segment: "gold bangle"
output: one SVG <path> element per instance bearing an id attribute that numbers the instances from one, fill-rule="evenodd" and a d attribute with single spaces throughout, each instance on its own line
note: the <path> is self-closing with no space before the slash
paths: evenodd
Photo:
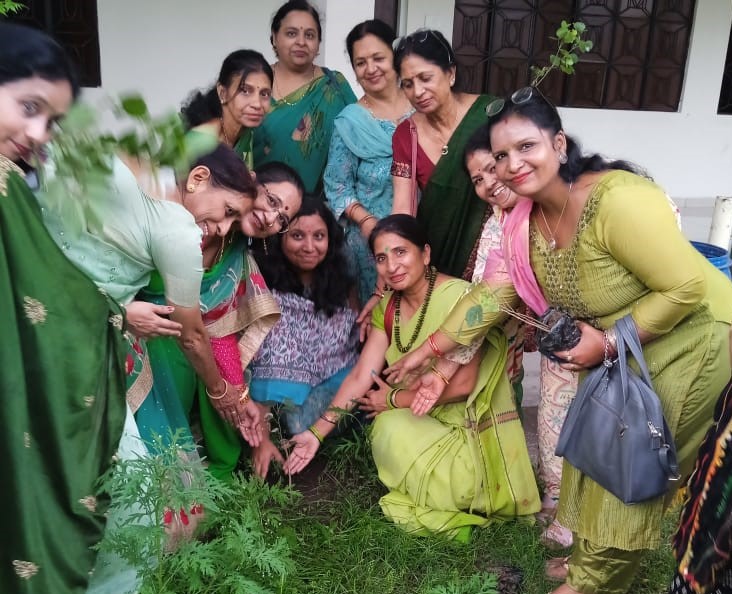
<path id="1" fill-rule="evenodd" d="M 320 418 L 326 422 L 333 425 L 337 425 L 338 423 L 338 418 L 333 419 L 328 417 L 327 414 L 328 413 L 324 413 L 320 415 Z"/>
<path id="2" fill-rule="evenodd" d="M 353 216 L 355 211 L 358 207 L 362 208 L 366 211 L 365 207 L 359 202 L 357 201 L 352 203 L 346 208 L 344 212 L 347 218 L 353 219 Z"/>
<path id="3" fill-rule="evenodd" d="M 207 386 L 205 390 L 206 394 L 210 399 L 215 400 L 219 400 L 224 398 L 228 392 L 229 386 L 228 382 L 224 379 L 222 378 L 224 382 L 225 386 L 225 388 L 222 394 L 218 396 L 214 396 L 209 392 Z"/>
<path id="4" fill-rule="evenodd" d="M 368 220 L 377 218 L 375 216 L 371 214 L 367 214 L 366 216 L 361 219 L 358 223 L 358 226 L 359 228 Z"/>
<path id="5" fill-rule="evenodd" d="M 243 388 L 241 389 L 241 393 L 239 401 L 239 403 L 243 405 L 247 403 L 250 399 L 250 390 L 249 386 L 245 384 Z"/>
<path id="6" fill-rule="evenodd" d="M 320 443 L 322 444 L 324 440 L 324 436 L 320 433 L 314 425 L 311 425 L 308 429 L 316 438 L 319 442 Z"/>
<path id="7" fill-rule="evenodd" d="M 430 370 L 435 374 L 443 381 L 446 386 L 448 386 L 450 382 L 448 378 L 441 372 L 435 367 L 433 366 Z"/>

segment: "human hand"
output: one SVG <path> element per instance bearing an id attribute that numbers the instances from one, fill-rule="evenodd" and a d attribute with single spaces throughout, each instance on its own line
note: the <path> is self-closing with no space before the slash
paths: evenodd
<path id="1" fill-rule="evenodd" d="M 295 435 L 289 440 L 288 444 L 293 446 L 283 466 L 285 473 L 289 475 L 295 474 L 303 470 L 311 461 L 320 447 L 320 442 L 311 431 L 307 430 Z"/>
<path id="2" fill-rule="evenodd" d="M 171 306 L 155 304 L 143 301 L 134 301 L 125 306 L 127 326 L 134 335 L 141 338 L 151 338 L 161 336 L 181 336 L 182 324 L 169 319 L 165 317 L 173 312 L 175 308 Z"/>
<path id="3" fill-rule="evenodd" d="M 366 240 L 367 244 L 371 233 L 378 222 L 378 219 L 375 217 L 365 220 L 360 226 L 360 232 L 362 237 Z"/>
<path id="4" fill-rule="evenodd" d="M 410 406 L 414 415 L 418 416 L 422 416 L 426 414 L 434 407 L 445 388 L 445 383 L 434 373 L 426 373 L 419 378 L 419 385 L 417 388 L 415 396 Z"/>
<path id="5" fill-rule="evenodd" d="M 378 388 L 370 390 L 364 395 L 354 400 L 359 404 L 360 409 L 368 413 L 367 418 L 372 419 L 378 414 L 388 409 L 387 400 L 388 393 L 393 388 L 382 380 L 377 374 L 372 371 L 372 377 Z"/>
<path id="6" fill-rule="evenodd" d="M 579 343 L 569 350 L 563 351 L 555 351 L 555 355 L 566 361 L 559 365 L 564 369 L 577 372 L 586 369 L 594 367 L 603 361 L 605 352 L 604 335 L 603 331 L 597 329 L 585 322 L 577 321 L 576 323 L 581 333 L 581 337 Z"/>
<path id="7" fill-rule="evenodd" d="M 247 442 L 251 446 L 256 448 L 262 444 L 264 429 L 268 426 L 267 422 L 263 420 L 263 415 L 262 410 L 258 404 L 249 398 L 244 404 L 242 410 L 238 411 L 239 419 L 239 424 L 238 426 L 242 436 Z"/>
<path id="8" fill-rule="evenodd" d="M 252 461 L 255 475 L 263 479 L 267 476 L 271 462 L 273 461 L 283 465 L 285 460 L 282 454 L 274 443 L 270 440 L 268 436 L 265 436 L 259 446 L 252 448 Z"/>
<path id="9" fill-rule="evenodd" d="M 356 323 L 360 325 L 359 336 L 360 342 L 365 342 L 371 330 L 371 313 L 380 301 L 380 297 L 377 295 L 372 295 L 372 296 L 363 307 L 356 320 Z"/>
<path id="10" fill-rule="evenodd" d="M 429 368 L 432 362 L 432 356 L 430 352 L 425 350 L 423 345 L 400 359 L 384 371 L 386 377 L 386 381 L 391 384 L 397 384 L 404 383 L 409 380 L 409 376 L 416 376 L 424 374 Z"/>

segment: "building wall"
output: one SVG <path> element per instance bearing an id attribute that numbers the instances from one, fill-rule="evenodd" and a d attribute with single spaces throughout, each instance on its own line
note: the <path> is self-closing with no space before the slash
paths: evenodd
<path id="1" fill-rule="evenodd" d="M 611 157 L 622 157 L 640 164 L 700 221 L 689 234 L 698 240 L 703 238 L 714 195 L 732 195 L 732 116 L 718 116 L 716 110 L 732 15 L 732 2 L 728 0 L 698 0 L 680 112 L 674 113 L 581 109 L 561 109 L 567 130 L 582 142 L 586 150 L 598 151 Z M 86 98 L 98 100 L 107 93 L 137 90 L 143 93 L 154 113 L 177 108 L 191 90 L 213 84 L 224 56 L 236 48 L 249 47 L 262 51 L 267 59 L 275 60 L 269 41 L 269 23 L 281 0 L 213 0 L 205 5 L 182 0 L 98 0 L 100 38 L 102 89 L 87 89 Z M 374 0 L 313 0 L 323 15 L 324 37 L 318 62 L 343 72 L 359 94 L 345 50 L 345 37 L 353 24 L 373 16 Z M 443 0 L 403 0 L 401 33 L 428 26 L 442 30 L 449 38 L 452 32 L 454 3 Z"/>

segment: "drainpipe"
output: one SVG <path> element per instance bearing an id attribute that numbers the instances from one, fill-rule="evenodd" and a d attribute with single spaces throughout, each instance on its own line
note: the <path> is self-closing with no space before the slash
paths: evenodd
<path id="1" fill-rule="evenodd" d="M 732 196 L 718 196 L 716 199 L 709 236 L 709 243 L 721 247 L 726 250 L 729 250 L 732 237 Z"/>

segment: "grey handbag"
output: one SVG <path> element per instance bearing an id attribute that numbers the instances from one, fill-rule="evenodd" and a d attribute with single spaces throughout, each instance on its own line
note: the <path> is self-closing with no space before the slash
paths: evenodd
<path id="1" fill-rule="evenodd" d="M 674 441 L 664 417 L 660 401 L 653 389 L 635 325 L 629 315 L 616 322 L 615 328 L 617 341 L 618 358 L 613 362 L 606 362 L 589 371 L 570 406 L 558 440 L 556 455 L 564 457 L 569 463 L 627 504 L 636 503 L 660 496 L 668 490 L 669 482 L 679 478 Z M 628 365 L 626 349 L 630 350 L 641 371 L 640 378 Z"/>

